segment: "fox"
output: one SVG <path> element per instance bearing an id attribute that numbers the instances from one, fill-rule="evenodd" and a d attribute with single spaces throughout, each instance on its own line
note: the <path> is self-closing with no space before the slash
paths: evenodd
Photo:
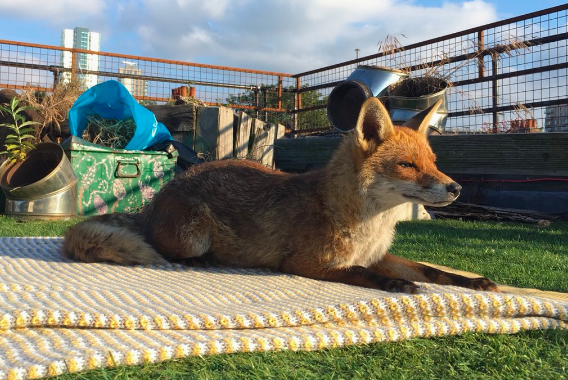
<path id="1" fill-rule="evenodd" d="M 355 128 L 344 137 L 325 167 L 301 173 L 288 173 L 270 168 L 253 161 L 233 159 L 214 161 L 193 166 L 168 182 L 138 214 L 119 213 L 94 216 L 70 228 L 65 235 L 61 253 L 67 258 L 87 262 L 112 262 L 123 265 L 145 265 L 201 259 L 231 267 L 264 268 L 287 274 L 392 292 L 419 293 L 419 282 L 458 286 L 476 290 L 499 291 L 495 283 L 484 277 L 470 278 L 448 272 L 389 253 L 402 208 L 410 202 L 436 207 L 446 206 L 459 197 L 461 186 L 436 168 L 434 154 L 427 140 L 429 121 L 440 106 L 441 100 L 401 126 L 394 126 L 386 109 L 378 98 L 370 98 L 363 103 Z"/>

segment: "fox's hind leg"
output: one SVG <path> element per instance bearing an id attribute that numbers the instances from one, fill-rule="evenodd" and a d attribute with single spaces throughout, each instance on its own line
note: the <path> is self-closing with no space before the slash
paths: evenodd
<path id="1" fill-rule="evenodd" d="M 160 212 L 146 212 L 146 216 L 148 223 L 146 227 L 146 235 L 151 244 L 168 260 L 178 260 L 203 256 L 211 249 L 214 233 L 214 223 L 207 207 L 203 205 L 198 206 L 196 205 L 189 206 L 180 202 L 176 202 L 169 206 L 160 203 Z"/>
<path id="2" fill-rule="evenodd" d="M 369 268 L 375 272 L 382 275 L 394 278 L 398 278 L 410 281 L 424 282 L 433 283 L 441 285 L 453 285 L 478 290 L 484 290 L 498 292 L 498 288 L 494 282 L 482 277 L 474 278 L 470 278 L 456 274 L 447 272 L 410 260 L 387 253 L 381 260 Z"/>

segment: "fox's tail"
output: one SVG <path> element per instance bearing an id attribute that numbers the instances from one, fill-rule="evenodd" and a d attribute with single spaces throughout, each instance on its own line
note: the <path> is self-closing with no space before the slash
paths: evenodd
<path id="1" fill-rule="evenodd" d="M 162 263 L 167 262 L 151 245 L 147 243 L 143 233 L 143 225 L 142 214 L 122 214 L 118 213 L 96 216 L 91 218 L 69 229 L 66 234 L 62 252 L 65 257 L 86 262 L 95 262 L 108 261 L 126 265 Z"/>

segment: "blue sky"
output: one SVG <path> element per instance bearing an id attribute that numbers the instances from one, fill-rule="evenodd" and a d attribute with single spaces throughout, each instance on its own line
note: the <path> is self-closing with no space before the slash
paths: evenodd
<path id="1" fill-rule="evenodd" d="M 377 53 L 377 43 L 387 35 L 406 36 L 399 38 L 404 45 L 562 4 L 562 2 L 549 0 L 531 1 L 509 0 L 503 1 L 481 0 L 464 1 L 406 0 L 265 0 L 83 0 L 0 0 L 0 39 L 52 45 L 59 45 L 61 29 L 83 26 L 101 34 L 101 50 L 110 52 L 237 67 L 295 73 L 353 59 L 356 48 L 360 49 L 359 57 Z"/>

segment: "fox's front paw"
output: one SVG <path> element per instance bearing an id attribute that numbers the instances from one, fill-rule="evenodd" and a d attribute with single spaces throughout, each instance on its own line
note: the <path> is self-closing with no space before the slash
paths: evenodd
<path id="1" fill-rule="evenodd" d="M 393 279 L 386 282 L 384 290 L 391 292 L 398 292 L 414 294 L 418 293 L 419 287 L 413 282 L 405 280 L 399 279 Z"/>
<path id="2" fill-rule="evenodd" d="M 486 278 L 481 277 L 479 278 L 474 278 L 469 280 L 469 283 L 467 287 L 474 290 L 489 291 L 496 292 L 500 292 L 500 291 L 495 283 L 490 280 Z"/>

